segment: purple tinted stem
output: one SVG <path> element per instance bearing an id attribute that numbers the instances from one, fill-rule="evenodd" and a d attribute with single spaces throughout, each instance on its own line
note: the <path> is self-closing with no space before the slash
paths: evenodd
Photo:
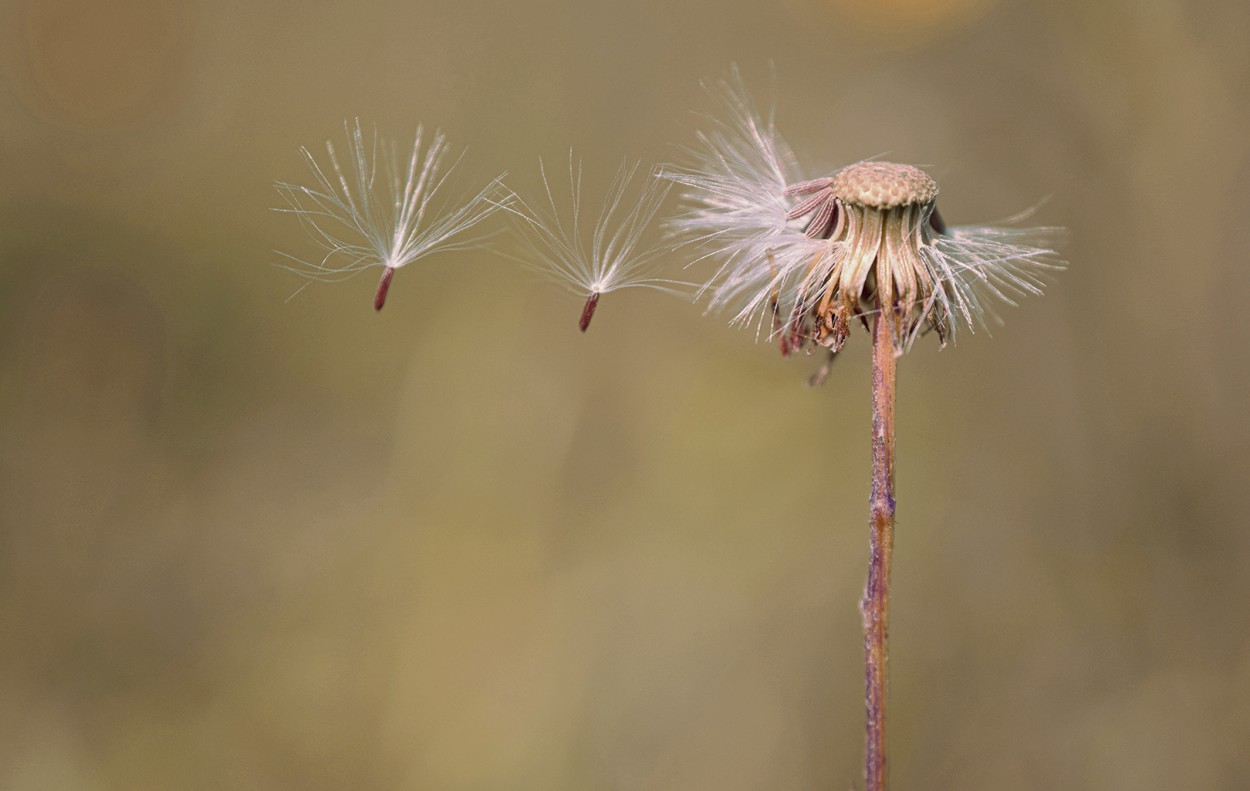
<path id="1" fill-rule="evenodd" d="M 384 307 L 395 269 L 391 267 L 386 267 L 379 283 L 375 297 L 374 304 L 375 310 L 379 311 Z"/>
<path id="2" fill-rule="evenodd" d="M 579 327 L 582 332 L 585 332 L 589 326 L 597 307 L 600 295 L 598 292 L 592 292 L 588 297 L 585 303 L 579 322 Z"/>

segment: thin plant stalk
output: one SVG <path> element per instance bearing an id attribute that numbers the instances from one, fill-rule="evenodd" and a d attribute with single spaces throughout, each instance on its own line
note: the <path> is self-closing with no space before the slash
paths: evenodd
<path id="1" fill-rule="evenodd" d="M 892 557 L 895 509 L 894 470 L 896 368 L 895 319 L 885 308 L 880 308 L 876 316 L 873 333 L 872 374 L 872 482 L 870 500 L 870 559 L 864 594 L 860 606 L 863 620 L 865 655 L 866 728 L 865 779 L 867 791 L 884 791 L 887 787 L 887 729 L 889 581 Z"/>

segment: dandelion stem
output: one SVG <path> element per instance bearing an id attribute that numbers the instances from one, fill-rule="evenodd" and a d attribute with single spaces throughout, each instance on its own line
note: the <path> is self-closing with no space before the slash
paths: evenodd
<path id="1" fill-rule="evenodd" d="M 884 791 L 887 787 L 886 737 L 889 581 L 892 555 L 895 506 L 894 487 L 895 394 L 896 390 L 895 321 L 889 310 L 883 307 L 878 311 L 873 332 L 872 376 L 873 435 L 872 440 L 872 483 L 870 499 L 870 561 L 864 593 L 860 606 L 863 621 L 865 652 L 866 734 L 865 778 L 867 791 Z"/>

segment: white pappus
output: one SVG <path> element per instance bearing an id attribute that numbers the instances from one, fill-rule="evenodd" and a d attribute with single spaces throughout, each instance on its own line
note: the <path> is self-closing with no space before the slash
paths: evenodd
<path id="1" fill-rule="evenodd" d="M 277 210 L 294 214 L 324 253 L 319 260 L 308 260 L 280 252 L 288 261 L 286 268 L 314 280 L 335 281 L 349 278 L 376 266 L 383 270 L 373 304 L 378 311 L 384 306 L 394 272 L 432 254 L 473 247 L 482 239 L 467 233 L 497 211 L 508 206 L 513 198 L 498 176 L 469 198 L 453 201 L 446 198 L 446 183 L 460 159 L 447 163 L 449 148 L 445 135 L 436 130 L 427 142 L 424 128 L 418 125 L 409 154 L 401 158 L 395 142 L 379 140 L 376 130 L 368 146 L 358 120 L 344 125 L 347 135 L 346 157 L 343 163 L 331 142 L 326 142 L 327 167 L 323 167 L 306 147 L 299 149 L 314 178 L 313 187 L 278 181 L 275 186 L 289 206 Z"/>
<path id="2" fill-rule="evenodd" d="M 568 166 L 568 197 L 553 186 L 545 164 L 539 160 L 544 193 L 537 201 L 518 195 L 512 210 L 521 227 L 525 254 L 521 261 L 557 281 L 568 290 L 586 299 L 578 324 L 583 333 L 588 327 L 603 294 L 627 288 L 651 288 L 669 291 L 679 290 L 684 283 L 656 276 L 655 270 L 668 245 L 644 245 L 644 238 L 672 184 L 651 173 L 639 177 L 640 164 L 621 164 L 596 211 L 592 206 L 588 214 L 583 201 L 583 166 L 570 155 Z"/>

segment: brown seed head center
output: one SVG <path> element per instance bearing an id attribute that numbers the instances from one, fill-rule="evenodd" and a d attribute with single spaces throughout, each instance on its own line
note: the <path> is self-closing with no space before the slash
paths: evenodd
<path id="1" fill-rule="evenodd" d="M 831 188 L 835 197 L 846 204 L 881 209 L 886 209 L 908 205 L 933 203 L 939 191 L 936 182 L 922 170 L 908 165 L 876 161 L 867 161 L 848 166 L 834 174 Z"/>

